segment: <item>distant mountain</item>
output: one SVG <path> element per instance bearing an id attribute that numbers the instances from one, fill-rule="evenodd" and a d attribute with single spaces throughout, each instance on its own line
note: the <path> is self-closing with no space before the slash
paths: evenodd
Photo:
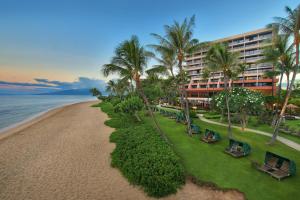
<path id="1" fill-rule="evenodd" d="M 78 89 L 62 90 L 54 92 L 44 93 L 38 95 L 90 95 L 92 94 L 88 91 L 91 89 L 84 88 L 82 89 Z"/>

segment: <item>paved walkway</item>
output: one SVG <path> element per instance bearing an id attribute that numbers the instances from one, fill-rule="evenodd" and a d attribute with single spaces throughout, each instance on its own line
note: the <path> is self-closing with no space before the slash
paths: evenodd
<path id="1" fill-rule="evenodd" d="M 286 145 L 296 150 L 300 151 L 300 144 L 297 143 L 283 137 L 279 136 L 277 136 L 277 140 Z M 262 135 L 270 137 L 272 137 L 272 134 L 267 132 L 257 130 L 246 128 L 245 127 L 245 131 L 251 132 Z M 227 126 L 227 124 L 217 122 L 207 119 L 200 115 L 198 115 L 199 119 L 205 122 L 222 126 Z M 232 125 L 234 126 L 231 127 L 240 129 L 241 127 Z"/>

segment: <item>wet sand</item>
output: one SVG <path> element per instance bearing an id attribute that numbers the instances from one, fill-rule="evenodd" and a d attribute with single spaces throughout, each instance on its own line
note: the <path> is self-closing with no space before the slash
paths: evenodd
<path id="1" fill-rule="evenodd" d="M 67 106 L 53 110 L 27 123 L 9 130 L 0 135 L 0 200 L 7 200 L 75 200 L 120 199 L 153 199 L 146 196 L 144 192 L 138 187 L 130 185 L 117 169 L 110 167 L 110 154 L 114 148 L 114 144 L 109 142 L 109 136 L 113 129 L 104 125 L 104 121 L 108 119 L 107 115 L 96 108 L 89 107 L 96 102 L 86 102 Z M 197 199 L 201 200 L 216 199 L 244 199 L 240 193 L 233 191 L 225 192 L 212 190 L 205 187 L 199 187 L 188 181 L 187 184 L 175 194 L 163 199 Z"/>

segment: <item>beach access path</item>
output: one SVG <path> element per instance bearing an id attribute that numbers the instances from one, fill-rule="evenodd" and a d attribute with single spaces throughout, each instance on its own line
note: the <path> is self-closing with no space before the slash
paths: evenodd
<path id="1" fill-rule="evenodd" d="M 113 129 L 104 125 L 104 123 L 108 118 L 106 114 L 100 111 L 100 109 L 91 107 L 95 102 L 85 102 L 67 106 L 53 110 L 27 123 L 7 131 L 0 135 L 0 200 L 68 200 L 127 199 L 132 199 L 136 200 L 145 199 L 151 199 L 138 187 L 132 186 L 128 182 L 117 169 L 111 167 L 110 162 L 110 153 L 114 150 L 115 144 L 109 142 L 109 137 Z M 242 195 L 235 191 L 227 191 L 227 192 L 212 190 L 206 187 L 199 187 L 190 182 L 188 182 L 176 195 L 172 195 L 164 199 L 201 199 L 205 200 L 212 199 L 243 199 Z"/>

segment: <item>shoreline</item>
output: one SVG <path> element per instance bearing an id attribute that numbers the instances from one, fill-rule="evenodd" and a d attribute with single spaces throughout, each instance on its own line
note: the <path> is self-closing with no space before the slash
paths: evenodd
<path id="1" fill-rule="evenodd" d="M 97 100 L 89 100 L 85 101 L 81 101 L 77 102 L 67 103 L 57 106 L 50 108 L 44 111 L 40 112 L 25 119 L 19 122 L 13 124 L 7 127 L 0 129 L 0 140 L 2 140 L 15 134 L 43 120 L 59 112 L 65 108 L 70 106 L 83 103 L 93 102 L 99 101 Z"/>

